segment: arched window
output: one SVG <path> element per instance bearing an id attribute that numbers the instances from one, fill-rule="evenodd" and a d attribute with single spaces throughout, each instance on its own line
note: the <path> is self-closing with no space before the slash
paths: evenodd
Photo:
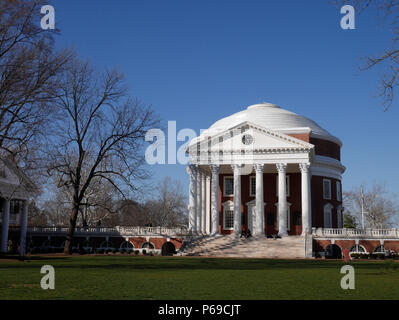
<path id="1" fill-rule="evenodd" d="M 145 242 L 144 244 L 143 242 L 142 249 L 154 249 L 154 245 L 153 244 L 149 242 Z"/>
<path id="2" fill-rule="evenodd" d="M 105 241 L 101 243 L 100 248 L 103 249 L 114 249 L 114 247 L 112 243 L 113 242 L 107 241 Z"/>
<path id="3" fill-rule="evenodd" d="M 85 250 L 88 250 L 92 248 L 92 245 L 89 240 L 84 241 L 81 245 L 81 248 Z"/>
<path id="4" fill-rule="evenodd" d="M 378 246 L 374 249 L 374 253 L 385 253 L 386 250 L 385 249 L 384 245 L 380 245 Z"/>
<path id="5" fill-rule="evenodd" d="M 51 241 L 49 240 L 45 240 L 42 245 L 43 248 L 48 248 L 52 247 Z"/>
<path id="6" fill-rule="evenodd" d="M 176 253 L 176 249 L 173 243 L 171 242 L 168 242 L 164 243 L 161 249 L 162 256 L 173 256 L 174 253 Z"/>
<path id="7" fill-rule="evenodd" d="M 128 241 L 125 241 L 120 245 L 120 249 L 131 250 L 135 249 L 134 248 L 133 244 L 132 243 Z"/>
<path id="8" fill-rule="evenodd" d="M 350 253 L 366 253 L 366 252 L 365 248 L 361 245 L 355 244 L 357 245 L 352 246 L 350 249 Z"/>
<path id="9" fill-rule="evenodd" d="M 325 250 L 325 257 L 328 259 L 342 259 L 342 251 L 340 247 L 338 245 L 334 244 L 331 244 L 327 246 Z"/>

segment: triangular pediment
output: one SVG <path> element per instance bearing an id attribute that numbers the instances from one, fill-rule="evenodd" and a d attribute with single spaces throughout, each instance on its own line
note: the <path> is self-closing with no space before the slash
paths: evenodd
<path id="1" fill-rule="evenodd" d="M 262 151 L 275 151 L 275 152 L 291 150 L 311 150 L 314 146 L 311 144 L 287 135 L 283 133 L 264 128 L 247 121 L 228 129 L 213 136 L 205 136 L 190 145 L 190 150 L 204 152 L 243 152 L 248 153 Z"/>

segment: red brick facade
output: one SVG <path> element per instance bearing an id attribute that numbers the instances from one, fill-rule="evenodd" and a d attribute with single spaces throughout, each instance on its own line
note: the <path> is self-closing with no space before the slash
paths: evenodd
<path id="1" fill-rule="evenodd" d="M 312 213 L 312 227 L 324 227 L 324 207 L 328 202 L 333 206 L 332 213 L 332 228 L 338 228 L 338 214 L 343 214 L 336 209 L 342 204 L 342 201 L 338 201 L 337 192 L 337 183 L 341 181 L 332 178 L 319 176 L 312 176 L 311 183 Z M 278 202 L 277 191 L 277 173 L 265 173 L 263 177 L 264 183 L 265 220 L 265 234 L 274 234 L 278 233 L 277 217 L 277 208 L 276 203 Z M 287 200 L 290 204 L 290 218 L 289 235 L 298 235 L 302 233 L 301 208 L 301 172 L 295 173 L 286 173 L 289 178 L 289 184 L 290 193 Z M 307 134 L 288 134 L 293 137 L 314 144 L 316 154 L 329 157 L 340 160 L 340 146 L 332 142 L 320 139 L 312 138 Z M 255 176 L 254 172 L 252 175 L 241 175 L 241 210 L 242 214 L 243 228 L 247 230 L 248 222 L 248 208 L 247 203 L 255 199 L 255 197 L 250 195 L 250 176 Z M 224 179 L 227 176 L 233 177 L 233 174 L 219 174 L 219 232 L 223 234 L 232 234 L 231 230 L 223 230 L 224 213 L 222 204 L 229 200 L 234 201 L 233 197 L 227 197 L 223 195 Z M 323 179 L 329 179 L 331 182 L 331 199 L 323 199 Z"/>
<path id="2" fill-rule="evenodd" d="M 356 241 L 351 239 L 346 240 L 335 240 L 334 245 L 338 246 L 343 254 L 343 258 L 348 257 L 350 250 L 356 243 Z M 380 240 L 369 240 L 359 240 L 358 243 L 359 245 L 363 246 L 367 253 L 373 253 L 375 249 L 381 245 Z M 324 252 L 329 245 L 333 244 L 331 240 L 313 239 L 313 252 L 317 253 L 318 252 Z M 389 251 L 391 250 L 395 252 L 395 253 L 399 253 L 399 240 L 384 240 L 383 243 L 384 248 Z"/>
<path id="3" fill-rule="evenodd" d="M 336 179 L 316 176 L 313 176 L 311 181 L 312 203 L 312 221 L 313 227 L 324 227 L 324 205 L 330 202 L 333 206 L 332 219 L 333 227 L 338 227 L 337 207 L 343 203 L 337 200 Z M 274 234 L 278 233 L 277 216 L 277 205 L 278 201 L 277 190 L 277 173 L 266 173 L 263 175 L 264 185 L 265 219 L 265 234 Z M 301 234 L 302 230 L 301 212 L 302 208 L 301 199 L 301 173 L 286 173 L 289 178 L 289 186 L 290 192 L 287 200 L 290 205 L 290 220 L 289 235 L 297 235 Z M 247 229 L 248 221 L 248 208 L 247 203 L 255 199 L 255 197 L 250 195 L 250 176 L 255 176 L 255 174 L 241 176 L 241 208 L 244 229 Z M 219 231 L 223 234 L 230 234 L 233 232 L 228 230 L 223 230 L 223 203 L 227 201 L 234 201 L 233 197 L 227 197 L 223 195 L 224 181 L 224 177 L 231 177 L 233 174 L 221 174 L 219 178 Z M 323 200 L 323 179 L 327 179 L 331 180 L 331 200 Z"/>

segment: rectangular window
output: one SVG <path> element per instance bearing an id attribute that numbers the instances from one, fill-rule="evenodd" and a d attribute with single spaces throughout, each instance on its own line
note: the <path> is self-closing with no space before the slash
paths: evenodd
<path id="1" fill-rule="evenodd" d="M 233 196 L 234 194 L 234 177 L 224 177 L 224 196 Z"/>
<path id="2" fill-rule="evenodd" d="M 256 177 L 254 176 L 250 176 L 250 196 L 255 197 L 256 195 Z"/>
<path id="3" fill-rule="evenodd" d="M 336 187 L 337 197 L 337 201 L 340 201 L 341 203 L 342 199 L 341 185 L 340 181 L 336 181 Z"/>
<path id="4" fill-rule="evenodd" d="M 323 199 L 330 200 L 331 200 L 331 180 L 327 179 L 323 179 Z"/>
<path id="5" fill-rule="evenodd" d="M 290 179 L 288 175 L 286 177 L 286 192 L 288 198 L 290 195 Z M 276 187 L 276 192 L 278 198 L 279 195 L 279 189 L 278 176 L 277 174 Z"/>
<path id="6" fill-rule="evenodd" d="M 232 210 L 225 210 L 224 213 L 224 229 L 227 230 L 233 230 L 234 228 L 234 211 Z"/>

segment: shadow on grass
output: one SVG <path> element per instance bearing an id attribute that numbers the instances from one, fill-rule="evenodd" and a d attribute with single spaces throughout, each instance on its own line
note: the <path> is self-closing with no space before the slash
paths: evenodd
<path id="1" fill-rule="evenodd" d="M 17 255 L 10 255 L 4 254 L 6 255 L 0 255 L 0 262 L 5 260 L 9 260 L 9 262 L 15 262 L 32 261 L 51 260 L 61 260 L 66 258 L 67 257 L 59 256 L 26 256 L 22 258 Z"/>
<path id="2" fill-rule="evenodd" d="M 0 269 L 13 267 L 28 268 L 37 268 L 37 264 L 34 262 L 47 261 L 55 267 L 72 270 L 77 269 L 83 270 L 96 269 L 115 271 L 132 271 L 136 270 L 157 271 L 172 271 L 176 272 L 186 270 L 273 270 L 277 269 L 282 270 L 305 269 L 309 270 L 314 269 L 336 269 L 341 267 L 346 264 L 351 264 L 357 269 L 365 269 L 379 271 L 385 268 L 395 270 L 399 270 L 399 264 L 392 261 L 374 261 L 346 262 L 339 260 L 283 260 L 261 259 L 234 259 L 212 258 L 150 257 L 123 257 L 107 256 L 103 257 L 93 256 L 64 256 L 57 257 L 51 256 L 34 256 L 24 262 L 32 262 L 32 264 L 13 262 L 0 264 Z"/>

